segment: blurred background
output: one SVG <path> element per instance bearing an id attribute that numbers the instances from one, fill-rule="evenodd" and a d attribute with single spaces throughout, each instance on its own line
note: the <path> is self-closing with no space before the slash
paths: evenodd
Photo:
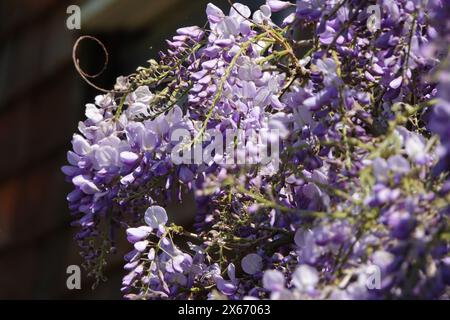
<path id="1" fill-rule="evenodd" d="M 68 290 L 66 286 L 66 268 L 72 264 L 81 265 L 81 260 L 73 237 L 75 230 L 70 224 L 70 217 L 65 197 L 72 188 L 65 180 L 59 168 L 66 163 L 65 156 L 79 121 L 84 119 L 84 105 L 94 99 L 98 92 L 85 83 L 77 73 L 72 63 L 72 48 L 79 35 L 93 35 L 104 43 L 109 53 L 110 60 L 107 70 L 93 82 L 102 87 L 111 88 L 117 76 L 130 74 L 140 65 L 144 65 L 149 58 L 156 58 L 158 51 L 166 47 L 164 40 L 171 37 L 179 27 L 193 25 L 203 26 L 206 21 L 205 9 L 207 3 L 212 2 L 228 13 L 229 6 L 226 0 L 89 0 L 83 1 L 43 0 L 0 0 L 0 251 L 0 299 L 79 299 L 121 299 L 120 285 L 123 274 L 123 254 L 130 249 L 123 242 L 117 254 L 113 255 L 107 269 L 108 281 L 91 291 L 92 280 L 87 278 L 83 272 L 81 290 Z M 92 74 L 102 69 L 104 56 L 100 47 L 91 41 L 85 41 L 79 47 L 78 54 L 83 70 Z M 69 30 L 65 24 L 70 15 L 66 12 L 69 5 L 78 5 L 81 10 L 81 30 Z M 178 222 L 189 225 L 194 208 L 190 205 L 174 210 Z M 258 0 L 240 0 L 254 10 L 265 1 Z"/>

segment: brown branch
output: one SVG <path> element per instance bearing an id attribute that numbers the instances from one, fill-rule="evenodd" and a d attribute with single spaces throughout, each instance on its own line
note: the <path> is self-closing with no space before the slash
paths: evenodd
<path id="1" fill-rule="evenodd" d="M 78 38 L 75 43 L 72 50 L 72 59 L 75 67 L 77 71 L 86 83 L 87 83 L 94 88 L 102 92 L 107 93 L 115 93 L 124 94 L 128 92 L 126 91 L 108 90 L 100 87 L 94 84 L 90 79 L 96 78 L 102 74 L 106 68 L 109 61 L 109 55 L 107 50 L 104 44 L 98 39 L 92 36 L 88 35 L 83 35 Z M 91 40 L 95 42 L 100 45 L 104 53 L 105 59 L 104 64 L 101 70 L 95 74 L 88 74 L 87 72 L 83 71 L 80 65 L 79 60 L 77 57 L 77 52 L 79 45 L 83 40 Z"/>

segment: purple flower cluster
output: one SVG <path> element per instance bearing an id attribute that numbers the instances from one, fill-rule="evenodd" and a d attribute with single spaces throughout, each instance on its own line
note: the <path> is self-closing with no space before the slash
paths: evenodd
<path id="1" fill-rule="evenodd" d="M 115 232 L 125 229 L 133 250 L 125 256 L 127 274 L 123 279 L 123 292 L 127 298 L 140 299 L 267 299 L 333 299 L 448 298 L 450 278 L 450 238 L 448 197 L 450 161 L 450 111 L 447 43 L 450 36 L 448 21 L 449 6 L 443 1 L 399 0 L 368 1 L 362 0 L 299 0 L 295 3 L 269 0 L 255 12 L 241 4 L 233 4 L 228 15 L 215 5 L 209 3 L 206 10 L 209 26 L 204 29 L 194 26 L 179 29 L 158 61 L 150 60 L 149 67 L 140 67 L 134 75 L 117 79 L 116 91 L 96 98 L 95 104 L 86 105 L 86 120 L 80 124 L 63 171 L 76 188 L 67 198 L 80 230 L 77 236 L 87 267 L 100 279 L 107 254 L 114 249 Z M 209 148 L 213 141 L 203 139 L 211 129 L 223 134 L 232 130 L 243 130 L 245 154 L 225 152 L 225 157 L 255 157 L 260 142 L 251 139 L 250 132 L 264 133 L 266 129 L 277 129 L 266 140 L 278 142 L 279 150 L 271 150 L 279 165 L 245 164 L 233 162 L 187 163 L 175 164 L 172 152 L 179 146 L 171 137 L 178 128 L 191 134 L 191 143 L 184 143 L 181 151 L 194 152 L 195 147 Z M 170 218 L 163 207 L 189 190 L 194 193 L 197 209 L 193 233 L 169 222 Z M 275 11 L 287 14 L 280 26 L 274 23 L 271 16 Z M 236 141 L 231 149 L 240 149 Z"/>

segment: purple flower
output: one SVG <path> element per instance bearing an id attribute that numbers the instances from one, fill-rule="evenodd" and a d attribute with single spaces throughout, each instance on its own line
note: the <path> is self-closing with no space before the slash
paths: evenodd
<path id="1" fill-rule="evenodd" d="M 387 161 L 388 166 L 391 171 L 395 173 L 405 174 L 409 172 L 410 170 L 410 165 L 406 159 L 400 155 L 397 155 L 390 157 Z"/>
<path id="2" fill-rule="evenodd" d="M 307 292 L 311 292 L 315 287 L 319 281 L 319 275 L 316 269 L 310 266 L 306 265 L 299 265 L 296 269 L 294 273 L 293 272 L 292 282 L 298 290 Z"/>
<path id="3" fill-rule="evenodd" d="M 400 76 L 396 78 L 389 83 L 389 87 L 393 88 L 391 89 L 396 89 L 400 87 L 402 83 L 403 79 L 403 78 L 404 77 Z"/>
<path id="4" fill-rule="evenodd" d="M 167 223 L 168 219 L 167 213 L 166 213 L 165 209 L 159 206 L 151 206 L 146 210 L 144 218 L 146 223 L 152 228 L 154 229 L 158 229 L 160 225 L 164 226 Z"/>
<path id="5" fill-rule="evenodd" d="M 229 296 L 234 294 L 236 292 L 237 288 L 237 280 L 235 276 L 235 267 L 232 263 L 228 265 L 227 270 L 227 274 L 230 280 L 228 281 L 224 280 L 222 276 L 218 275 L 215 276 L 214 279 L 216 283 L 218 290 L 225 295 Z"/>
<path id="6" fill-rule="evenodd" d="M 251 254 L 248 254 L 243 258 L 241 262 L 241 266 L 244 272 L 248 274 L 253 275 L 261 271 L 262 269 L 262 259 L 258 254 L 254 253 L 249 253 Z"/>
<path id="7" fill-rule="evenodd" d="M 274 291 L 280 291 L 284 289 L 285 287 L 285 279 L 283 275 L 280 271 L 276 270 L 268 270 L 264 272 L 263 279 L 263 287 L 268 290 L 273 292 Z"/>
<path id="8" fill-rule="evenodd" d="M 100 190 L 90 179 L 83 175 L 77 175 L 79 176 L 75 176 L 72 180 L 73 184 L 81 189 L 84 193 L 89 194 L 94 194 L 101 191 Z"/>
<path id="9" fill-rule="evenodd" d="M 126 230 L 128 242 L 135 243 L 139 241 L 143 240 L 149 236 L 151 232 L 151 230 L 150 228 L 145 226 L 140 226 L 142 227 L 134 228 L 129 228 Z"/>
<path id="10" fill-rule="evenodd" d="M 271 0 L 267 0 L 267 4 L 270 8 L 272 13 L 273 12 L 277 12 L 285 9 L 293 5 L 288 1 Z"/>
<path id="11" fill-rule="evenodd" d="M 192 171 L 188 168 L 185 166 L 181 166 L 179 172 L 179 176 L 180 180 L 184 183 L 188 183 L 192 181 L 194 179 L 194 175 Z"/>
<path id="12" fill-rule="evenodd" d="M 204 33 L 202 29 L 200 27 L 196 26 L 189 26 L 191 27 L 186 27 L 177 29 L 177 33 L 181 35 L 185 35 L 190 37 L 195 41 L 200 41 L 203 37 Z"/>
<path id="13" fill-rule="evenodd" d="M 135 163 L 139 157 L 138 155 L 132 152 L 126 151 L 120 153 L 120 160 L 125 164 L 131 165 L 135 164 Z"/>

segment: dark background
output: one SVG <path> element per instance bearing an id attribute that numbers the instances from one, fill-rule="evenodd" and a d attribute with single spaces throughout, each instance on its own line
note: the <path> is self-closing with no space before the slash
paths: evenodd
<path id="1" fill-rule="evenodd" d="M 193 25 L 203 26 L 206 21 L 205 9 L 208 1 L 197 0 L 108 0 L 69 1 L 55 0 L 0 0 L 0 239 L 0 299 L 97 298 L 122 298 L 119 289 L 122 276 L 123 254 L 129 249 L 123 243 L 118 253 L 113 256 L 107 270 L 108 282 L 100 284 L 96 290 L 91 290 L 91 280 L 82 275 L 82 289 L 69 291 L 66 287 L 66 266 L 81 263 L 73 236 L 75 229 L 69 226 L 70 218 L 65 198 L 71 187 L 65 180 L 59 168 L 66 163 L 65 154 L 71 147 L 70 141 L 79 121 L 84 119 L 84 103 L 92 102 L 98 92 L 86 84 L 75 71 L 71 57 L 73 44 L 79 35 L 94 35 L 104 43 L 109 52 L 110 60 L 107 71 L 93 82 L 103 87 L 111 88 L 117 76 L 130 74 L 140 65 L 144 65 L 149 58 L 156 58 L 158 50 L 165 48 L 164 40 L 174 34 L 178 27 Z M 79 49 L 80 65 L 90 73 L 96 73 L 103 65 L 102 51 L 92 43 L 83 43 Z M 69 30 L 66 26 L 67 15 L 66 10 L 71 3 L 81 7 L 81 30 Z M 188 224 L 192 218 L 193 207 L 191 205 L 172 211 L 181 223 Z M 226 0 L 210 0 L 228 14 L 229 6 Z M 255 8 L 264 1 L 248 0 L 240 2 Z"/>

